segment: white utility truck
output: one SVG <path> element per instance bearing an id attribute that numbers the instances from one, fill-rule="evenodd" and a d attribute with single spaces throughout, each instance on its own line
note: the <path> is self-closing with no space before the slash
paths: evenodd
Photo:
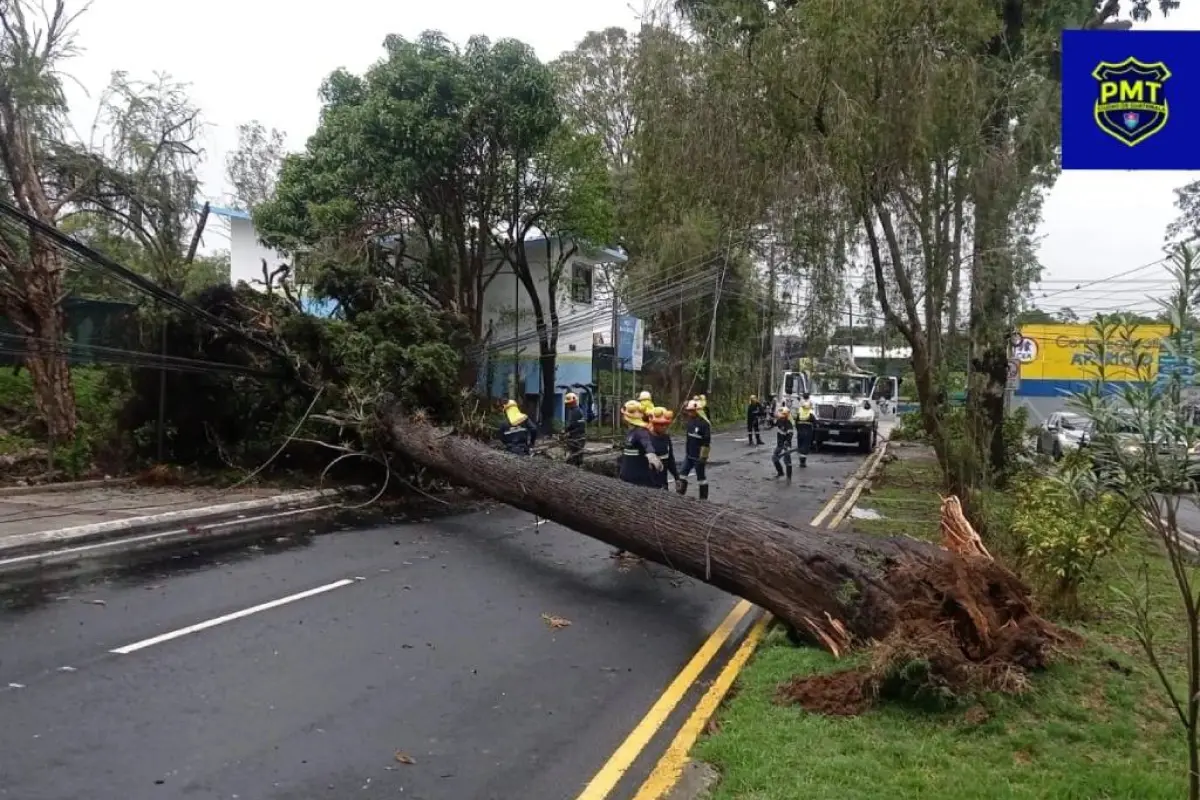
<path id="1" fill-rule="evenodd" d="M 878 376 L 861 370 L 815 370 L 812 374 L 802 371 L 785 371 L 774 411 L 785 404 L 794 412 L 803 393 L 809 393 L 814 412 L 814 448 L 828 442 L 856 444 L 860 452 L 867 453 L 873 450 L 877 444 L 879 415 L 881 404 L 894 403 L 898 396 L 898 379 L 890 376 Z"/>

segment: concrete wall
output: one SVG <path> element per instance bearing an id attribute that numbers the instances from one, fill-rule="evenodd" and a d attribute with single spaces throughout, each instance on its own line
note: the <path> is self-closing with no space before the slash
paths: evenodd
<path id="1" fill-rule="evenodd" d="M 527 252 L 544 311 L 548 312 L 550 270 L 566 257 L 558 283 L 557 306 L 559 321 L 555 385 L 589 384 L 592 380 L 593 339 L 596 330 L 610 330 L 611 304 L 603 290 L 605 262 L 603 254 L 588 254 L 576 249 L 571 240 L 541 239 L 529 243 Z M 491 326 L 491 342 L 500 345 L 490 350 L 480 375 L 480 388 L 494 397 L 509 397 L 515 389 L 527 396 L 540 393 L 543 365 L 537 340 L 532 299 L 509 266 L 496 264 L 500 270 L 484 292 L 484 330 Z M 560 389 L 556 394 L 557 418 L 562 417 L 562 395 L 566 392 Z"/>
<path id="2" fill-rule="evenodd" d="M 240 281 L 250 282 L 262 279 L 262 260 L 266 260 L 270 271 L 282 264 L 288 264 L 290 260 L 281 254 L 259 244 L 256 233 L 250 219 L 229 218 L 230 234 L 231 282 L 235 285 Z"/>

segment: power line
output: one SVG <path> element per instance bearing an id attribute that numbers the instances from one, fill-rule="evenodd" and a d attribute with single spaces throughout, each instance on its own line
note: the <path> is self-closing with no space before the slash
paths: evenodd
<path id="1" fill-rule="evenodd" d="M 258 340 L 236 326 L 204 310 L 136 273 L 88 246 L 29 215 L 4 201 L 0 201 L 0 222 L 7 216 L 10 226 L 14 220 L 27 226 L 30 238 L 37 235 L 45 238 L 63 254 L 69 254 L 107 272 L 144 295 L 157 300 L 165 305 L 209 324 L 228 333 L 252 346 L 286 362 L 286 355 L 272 346 Z"/>

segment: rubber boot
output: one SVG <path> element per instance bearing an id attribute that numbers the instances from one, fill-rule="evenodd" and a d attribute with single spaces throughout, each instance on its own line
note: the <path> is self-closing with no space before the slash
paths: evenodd
<path id="1" fill-rule="evenodd" d="M 784 476 L 784 471 L 782 467 L 776 464 L 776 479 L 780 478 Z"/>
<path id="2" fill-rule="evenodd" d="M 677 483 L 676 490 L 679 495 L 686 495 L 688 483 L 686 478 L 680 478 Z"/>
<path id="3" fill-rule="evenodd" d="M 807 456 L 801 455 L 799 458 L 799 464 L 801 468 L 807 468 Z"/>
<path id="4" fill-rule="evenodd" d="M 700 500 L 709 500 L 709 487 L 707 484 L 703 484 L 698 487 Z"/>
<path id="5" fill-rule="evenodd" d="M 788 482 L 792 481 L 793 473 L 793 469 L 791 464 L 786 465 L 786 477 Z"/>
<path id="6" fill-rule="evenodd" d="M 757 433 L 756 436 L 756 440 L 757 438 L 756 444 L 758 445 L 762 445 L 763 443 L 761 436 L 760 437 Z"/>

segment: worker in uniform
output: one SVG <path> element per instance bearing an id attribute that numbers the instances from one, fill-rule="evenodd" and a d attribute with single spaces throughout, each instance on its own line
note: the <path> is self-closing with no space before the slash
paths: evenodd
<path id="1" fill-rule="evenodd" d="M 677 487 L 680 479 L 673 450 L 673 444 L 670 437 L 669 430 L 673 414 L 663 407 L 653 407 L 648 421 L 654 452 L 662 462 L 664 469 L 656 474 L 657 486 L 665 490 L 668 486 L 668 477 L 674 480 Z"/>
<path id="2" fill-rule="evenodd" d="M 698 415 L 706 422 L 711 423 L 707 415 L 706 410 L 707 403 L 706 399 L 706 395 L 700 394 L 694 397 L 693 399 L 698 405 Z"/>
<path id="3" fill-rule="evenodd" d="M 809 393 L 802 394 L 797 406 L 795 421 L 797 448 L 799 456 L 799 465 L 804 469 L 807 465 L 807 459 L 814 436 L 814 412 Z"/>
<path id="4" fill-rule="evenodd" d="M 528 417 L 520 409 L 517 403 L 511 399 L 506 401 L 503 407 L 505 418 L 499 429 L 498 434 L 504 448 L 508 452 L 515 455 L 530 456 L 538 435 L 536 427 Z"/>
<path id="5" fill-rule="evenodd" d="M 649 419 L 655 407 L 651 392 L 646 389 L 639 394 L 637 399 L 641 409 L 644 421 Z"/>
<path id="6" fill-rule="evenodd" d="M 658 476 L 664 469 L 664 465 L 656 452 L 643 408 L 640 400 L 630 400 L 625 403 L 622 410 L 622 416 L 627 428 L 619 468 L 619 479 L 623 482 L 642 487 L 656 488 L 660 485 Z M 626 552 L 618 548 L 612 555 L 618 559 Z"/>
<path id="7" fill-rule="evenodd" d="M 700 500 L 707 500 L 709 496 L 709 487 L 706 475 L 706 468 L 711 446 L 711 427 L 708 421 L 703 415 L 703 409 L 698 400 L 692 399 L 685 406 L 685 456 L 677 485 L 678 494 L 685 495 L 687 491 L 688 479 L 693 469 L 695 469 Z"/>
<path id="8" fill-rule="evenodd" d="M 756 395 L 751 395 L 746 410 L 746 423 L 749 445 L 763 445 L 761 436 L 760 419 L 762 410 Z"/>
<path id="9" fill-rule="evenodd" d="M 796 431 L 796 427 L 787 408 L 782 408 L 773 424 L 777 437 L 775 449 L 771 459 L 775 469 L 777 478 L 785 476 L 785 467 L 788 482 L 792 479 L 793 468 L 791 456 L 792 443 Z"/>
<path id="10" fill-rule="evenodd" d="M 658 473 L 663 472 L 664 466 L 656 451 L 640 401 L 632 400 L 625 404 L 622 415 L 627 427 L 619 470 L 620 480 L 635 485 L 654 488 L 658 486 Z"/>
<path id="11" fill-rule="evenodd" d="M 577 395 L 571 391 L 564 396 L 565 412 L 565 435 L 568 454 L 567 463 L 576 466 L 581 466 L 586 442 L 586 423 L 584 413 L 579 407 L 579 400 Z"/>

